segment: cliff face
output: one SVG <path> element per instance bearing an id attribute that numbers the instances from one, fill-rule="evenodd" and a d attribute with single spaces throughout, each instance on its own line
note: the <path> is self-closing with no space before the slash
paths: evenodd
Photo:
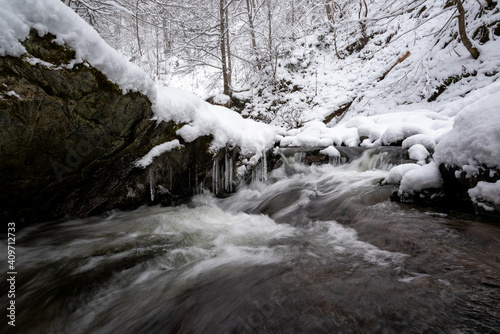
<path id="1" fill-rule="evenodd" d="M 85 216 L 116 208 L 133 208 L 148 202 L 159 202 L 174 203 L 190 195 L 195 187 L 195 180 L 201 183 L 205 180 L 212 165 L 212 158 L 208 151 L 210 137 L 202 137 L 178 150 L 171 151 L 156 159 L 153 165 L 145 169 L 135 168 L 133 163 L 148 152 L 154 146 L 176 138 L 177 125 L 173 123 L 157 123 L 150 120 L 152 116 L 151 104 L 146 96 L 131 92 L 125 94 L 99 71 L 86 63 L 76 65 L 70 69 L 66 65 L 74 58 L 74 53 L 66 47 L 51 42 L 55 38 L 49 34 L 42 38 L 34 31 L 23 44 L 29 53 L 19 58 L 9 57 L 0 57 L 0 200 L 0 220 L 30 223 L 65 216 Z M 160 187 L 162 191 L 158 193 L 158 177 L 162 176 L 161 183 L 167 174 L 169 185 Z"/>

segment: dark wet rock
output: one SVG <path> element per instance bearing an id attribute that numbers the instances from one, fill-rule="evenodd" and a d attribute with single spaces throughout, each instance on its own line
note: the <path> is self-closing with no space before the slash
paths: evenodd
<path id="1" fill-rule="evenodd" d="M 469 175 L 459 167 L 440 164 L 439 169 L 443 182 L 442 187 L 434 189 L 423 189 L 422 191 L 412 194 L 405 193 L 401 194 L 396 191 L 391 194 L 391 200 L 396 202 L 413 203 L 426 206 L 439 208 L 448 211 L 452 211 L 475 214 L 489 217 L 500 218 L 500 206 L 486 201 L 482 199 L 478 200 L 480 204 L 473 202 L 469 194 L 469 190 L 477 186 L 479 182 L 483 182 L 494 183 L 500 180 L 500 173 L 498 170 L 484 166 L 479 168 L 478 173 L 472 176 Z M 484 206 L 491 208 L 493 210 L 486 210 Z"/>
<path id="2" fill-rule="evenodd" d="M 42 38 L 33 32 L 24 44 L 29 53 L 19 57 L 0 57 L 0 195 L 0 220 L 5 221 L 17 221 L 20 225 L 67 216 L 87 216 L 117 208 L 130 210 L 146 203 L 158 203 L 173 204 L 181 202 L 193 194 L 203 181 L 210 184 L 212 157 L 208 150 L 211 140 L 209 136 L 199 138 L 191 143 L 185 143 L 175 135 L 180 125 L 172 123 L 157 123 L 151 120 L 152 114 L 151 103 L 147 97 L 139 93 L 130 92 L 125 94 L 99 71 L 87 63 L 79 64 L 70 69 L 60 66 L 69 63 L 75 55 L 69 48 L 52 43 L 54 36 L 47 35 Z M 152 165 L 145 169 L 135 167 L 133 163 L 147 153 L 153 146 L 178 138 L 184 147 L 164 154 L 156 159 Z M 33 62 L 33 57 L 58 66 Z"/>
<path id="3" fill-rule="evenodd" d="M 471 189 L 477 186 L 479 182 L 485 182 L 494 183 L 500 180 L 500 174 L 498 170 L 486 167 L 487 166 L 479 167 L 478 173 L 473 176 L 468 176 L 466 172 L 455 166 L 447 166 L 442 163 L 439 167 L 444 183 L 444 192 L 451 203 L 462 211 L 474 212 L 477 214 L 498 217 L 500 218 L 500 208 L 492 203 L 483 203 L 490 207 L 497 208 L 493 211 L 484 210 L 484 207 L 472 202 L 471 198 L 468 192 Z"/>

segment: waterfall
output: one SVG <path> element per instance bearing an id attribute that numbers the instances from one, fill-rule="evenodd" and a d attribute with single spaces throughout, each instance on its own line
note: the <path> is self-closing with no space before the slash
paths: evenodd
<path id="1" fill-rule="evenodd" d="M 338 156 L 330 156 L 329 159 L 329 164 L 334 165 L 339 165 L 343 163 L 345 163 L 345 161 L 343 161 L 345 158 Z"/>

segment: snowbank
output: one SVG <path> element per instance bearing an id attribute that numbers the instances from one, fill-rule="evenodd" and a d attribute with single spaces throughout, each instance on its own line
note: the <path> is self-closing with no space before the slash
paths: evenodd
<path id="1" fill-rule="evenodd" d="M 26 52 L 20 41 L 24 41 L 28 36 L 31 28 L 37 30 L 40 36 L 50 33 L 56 36 L 55 42 L 60 45 L 66 44 L 76 52 L 75 59 L 66 67 L 71 68 L 76 64 L 81 63 L 85 60 L 105 74 L 110 80 L 118 85 L 124 92 L 131 91 L 141 92 L 149 97 L 152 102 L 155 98 L 156 90 L 154 83 L 144 71 L 137 66 L 127 61 L 121 54 L 106 43 L 95 30 L 67 6 L 59 0 L 0 0 L 0 56 L 19 56 Z"/>
<path id="2" fill-rule="evenodd" d="M 471 104 L 464 107 L 456 116 L 453 128 L 437 145 L 434 158 L 438 164 L 443 163 L 449 166 L 455 166 L 460 168 L 467 172 L 468 176 L 476 174 L 480 165 L 492 168 L 500 168 L 500 82 L 492 84 L 488 90 L 484 90 L 484 95 Z"/>
<path id="3" fill-rule="evenodd" d="M 406 163 L 408 164 L 404 164 L 393 167 L 389 172 L 387 176 L 384 181 L 386 182 L 384 183 L 395 184 L 399 184 L 406 173 L 412 170 L 419 169 L 420 165 L 412 163 Z"/>
<path id="4" fill-rule="evenodd" d="M 303 128 L 289 130 L 281 141 L 281 146 L 298 146 L 321 147 L 335 145 L 358 146 L 361 138 L 365 138 L 362 146 L 367 147 L 404 143 L 405 149 L 417 144 L 423 145 L 428 150 L 433 150 L 436 142 L 452 128 L 453 118 L 439 114 L 429 110 L 419 109 L 411 111 L 401 110 L 379 115 L 355 117 L 331 127 L 319 121 L 311 121 L 305 124 Z"/>
<path id="5" fill-rule="evenodd" d="M 424 146 L 420 144 L 415 144 L 409 148 L 408 152 L 410 159 L 416 160 L 418 164 L 423 165 L 427 162 L 425 161 L 430 154 Z"/>
<path id="6" fill-rule="evenodd" d="M 474 95 L 476 99 L 465 99 L 447 103 L 448 110 L 454 110 L 449 114 L 455 114 L 453 126 L 451 130 L 438 136 L 420 135 L 411 136 L 403 142 L 403 146 L 409 148 L 409 156 L 423 166 L 408 164 L 395 167 L 389 172 L 385 182 L 390 183 L 401 183 L 399 193 L 413 194 L 427 188 L 439 188 L 442 183 L 438 168 L 441 164 L 461 170 L 466 172 L 467 177 L 473 177 L 479 174 L 480 169 L 490 169 L 490 177 L 496 177 L 500 167 L 500 103 L 500 83 L 495 83 L 477 91 Z M 482 202 L 485 201 L 496 205 L 500 205 L 500 182 L 490 183 L 480 181 L 476 187 L 469 189 L 468 193 L 473 203 L 490 212 L 495 209 Z M 429 159 L 431 148 L 435 149 L 432 162 L 425 164 L 426 159 Z"/>
<path id="7" fill-rule="evenodd" d="M 276 136 L 276 129 L 272 126 L 256 122 L 249 119 L 245 119 L 237 113 L 224 107 L 210 105 L 195 95 L 185 91 L 176 88 L 166 87 L 160 87 L 158 90 L 158 96 L 156 102 L 153 107 L 155 112 L 155 118 L 160 121 L 168 121 L 172 120 L 178 123 L 188 123 L 176 132 L 186 141 L 190 142 L 201 136 L 208 135 L 213 135 L 214 139 L 211 148 L 215 150 L 227 146 L 240 147 L 242 155 L 249 155 L 260 154 L 265 150 L 272 148 L 274 144 Z"/>
<path id="8" fill-rule="evenodd" d="M 469 195 L 474 203 L 487 211 L 494 211 L 494 208 L 482 202 L 486 201 L 495 205 L 500 206 L 500 181 L 495 182 L 497 183 L 480 182 L 473 188 L 468 191 Z"/>
<path id="9" fill-rule="evenodd" d="M 415 168 L 408 171 L 403 175 L 401 182 L 399 193 L 401 196 L 404 193 L 413 194 L 421 191 L 425 189 L 438 188 L 442 186 L 443 182 L 438 167 L 434 161 L 429 164 Z"/>

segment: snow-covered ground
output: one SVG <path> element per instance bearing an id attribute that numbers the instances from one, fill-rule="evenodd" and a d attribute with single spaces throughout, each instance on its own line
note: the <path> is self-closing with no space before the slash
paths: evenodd
<path id="1" fill-rule="evenodd" d="M 378 0 L 370 5 L 370 18 L 381 18 L 367 21 L 367 34 L 373 36 L 362 50 L 350 54 L 342 50 L 344 59 L 339 59 L 334 52 L 332 34 L 325 29 L 319 29 L 313 34 L 291 42 L 285 56 L 279 62 L 276 75 L 281 84 L 281 90 L 260 86 L 246 93 L 252 102 L 242 114 L 270 120 L 270 124 L 259 123 L 222 107 L 212 106 L 193 94 L 174 88 L 157 87 L 147 75 L 112 48 L 83 20 L 59 0 L 0 0 L 0 56 L 20 56 L 26 51 L 21 44 L 31 29 L 36 29 L 40 35 L 51 33 L 56 36 L 55 43 L 69 45 L 76 53 L 76 57 L 67 67 L 86 61 L 100 70 L 125 91 L 140 91 L 151 99 L 157 121 L 173 121 L 187 123 L 177 132 L 187 143 L 203 135 L 214 135 L 213 150 L 229 145 L 241 147 L 243 154 L 257 158 L 278 141 L 283 146 L 310 146 L 327 147 L 326 154 L 335 154 L 334 145 L 361 146 L 367 147 L 400 143 L 408 149 L 416 164 L 399 167 L 389 174 L 388 182 L 401 182 L 401 190 L 410 193 L 426 188 L 439 187 L 442 182 L 437 167 L 442 163 L 459 167 L 473 176 L 479 165 L 500 170 L 500 38 L 490 30 L 490 41 L 478 46 L 482 56 L 475 61 L 456 37 L 457 23 L 449 18 L 456 14 L 453 6 L 445 9 L 443 0 L 412 2 L 410 11 L 407 2 L 394 2 L 389 7 Z M 500 21 L 500 9 L 480 10 L 480 1 L 465 2 L 467 14 L 469 36 L 482 25 L 491 26 Z M 474 202 L 483 199 L 500 206 L 500 182 L 488 184 L 483 182 L 469 192 Z M 338 49 L 343 50 L 361 36 L 355 32 L 360 22 L 354 19 L 337 28 Z M 152 150 L 139 164 L 145 167 L 157 155 L 179 146 L 179 142 L 168 142 Z M 347 103 L 352 103 L 348 111 L 327 124 L 323 123 L 324 118 Z M 433 96 L 439 86 L 446 88 L 439 96 Z"/>
<path id="2" fill-rule="evenodd" d="M 412 194 L 425 188 L 438 188 L 443 184 L 438 169 L 440 163 L 458 167 L 467 172 L 468 177 L 476 175 L 480 166 L 500 170 L 500 65 L 500 39 L 497 28 L 500 24 L 500 7 L 485 10 L 481 1 L 465 1 L 467 33 L 481 54 L 478 60 L 473 59 L 458 38 L 458 25 L 455 6 L 445 6 L 446 1 L 391 2 L 375 1 L 370 3 L 370 20 L 366 21 L 367 35 L 372 37 L 361 51 L 345 52 L 346 48 L 361 37 L 357 13 L 336 28 L 337 38 L 337 49 L 344 60 L 336 55 L 332 30 L 323 28 L 290 44 L 285 52 L 285 57 L 279 61 L 276 78 L 278 85 L 262 85 L 255 90 L 250 104 L 244 112 L 256 118 L 267 119 L 270 123 L 290 128 L 295 123 L 304 126 L 281 132 L 281 146 L 331 146 L 339 145 L 368 147 L 401 143 L 417 163 L 396 167 L 386 181 L 401 184 L 400 191 Z M 500 205 L 500 184 L 481 184 L 470 192 L 473 201 L 482 198 L 496 205 Z M 488 27 L 488 42 L 480 42 L 472 37 L 480 27 Z M 325 118 L 347 103 L 351 103 L 348 111 L 324 124 Z"/>

